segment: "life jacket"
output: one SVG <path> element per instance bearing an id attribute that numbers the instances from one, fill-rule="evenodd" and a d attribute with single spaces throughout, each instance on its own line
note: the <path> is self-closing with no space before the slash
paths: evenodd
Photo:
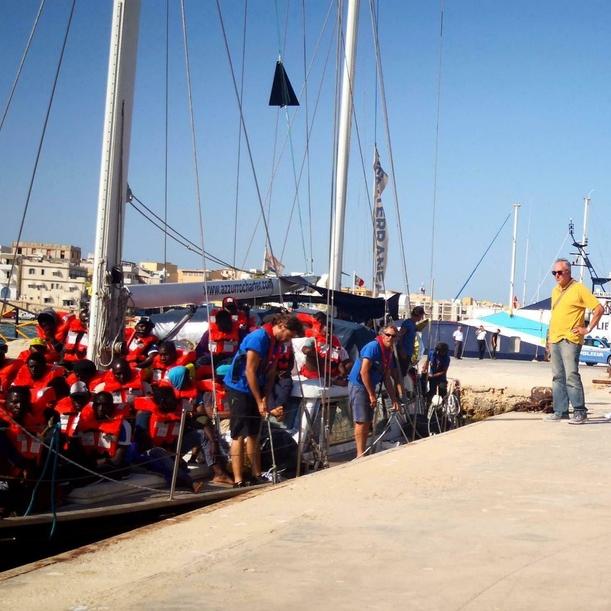
<path id="1" fill-rule="evenodd" d="M 46 349 L 43 354 L 47 363 L 57 363 L 61 358 L 60 353 L 54 348 L 53 343 L 45 339 Z M 31 348 L 27 348 L 29 349 L 20 352 L 17 358 L 22 362 L 26 363 L 30 355 L 34 353 L 34 350 Z"/>
<path id="2" fill-rule="evenodd" d="M 5 432 L 6 436 L 13 447 L 20 455 L 22 458 L 39 462 L 42 450 L 42 442 L 35 436 L 45 430 L 46 423 L 43 417 L 30 412 L 25 414 L 22 423 L 18 423 L 14 420 L 9 412 L 0 407 L 0 419 L 5 420 L 9 425 Z M 31 434 L 29 436 L 26 431 Z"/>
<path id="3" fill-rule="evenodd" d="M 0 367 L 0 396 L 3 396 L 7 391 L 17 374 L 20 368 L 23 363 L 18 359 L 10 359 L 6 358 L 4 362 Z"/>
<path id="4" fill-rule="evenodd" d="M 76 429 L 80 419 L 80 414 L 70 397 L 65 397 L 57 402 L 54 408 L 60 418 L 60 422 L 61 432 L 68 437 L 75 437 Z"/>
<path id="5" fill-rule="evenodd" d="M 305 313 L 299 312 L 295 314 L 297 318 L 304 326 L 304 333 L 305 337 L 317 337 L 322 334 L 324 335 L 324 330 L 321 326 L 319 322 L 313 315 Z"/>
<path id="6" fill-rule="evenodd" d="M 208 333 L 209 331 L 209 341 L 208 345 L 210 354 L 214 356 L 219 354 L 232 355 L 238 350 L 240 339 L 239 333 L 240 329 L 239 315 L 231 315 L 232 327 L 231 332 L 227 333 L 220 330 L 216 321 L 216 316 L 220 309 L 215 309 L 210 312 Z"/>
<path id="7" fill-rule="evenodd" d="M 37 336 L 48 341 L 52 340 L 56 342 L 64 343 L 71 322 L 75 319 L 75 315 L 64 311 L 53 312 L 56 322 L 56 327 L 55 332 L 52 338 L 47 337 L 43 328 L 38 323 L 36 327 Z"/>
<path id="8" fill-rule="evenodd" d="M 63 360 L 71 362 L 81 360 L 86 357 L 88 345 L 88 330 L 86 325 L 78 318 L 74 318 L 68 325 L 68 329 L 64 343 Z"/>
<path id="9" fill-rule="evenodd" d="M 114 376 L 112 371 L 108 371 L 94 387 L 94 392 L 106 391 L 112 395 L 116 410 L 123 411 L 125 415 L 129 410 L 137 397 L 141 397 L 145 394 L 142 380 L 140 372 L 134 371 L 131 379 L 122 385 Z"/>
<path id="10" fill-rule="evenodd" d="M 136 336 L 135 328 L 125 329 L 124 339 L 126 352 L 126 360 L 131 363 L 139 363 L 145 360 L 152 345 L 159 341 L 157 337 L 153 334 L 143 337 Z"/>
<path id="11" fill-rule="evenodd" d="M 34 380 L 26 363 L 19 370 L 13 382 L 12 386 L 26 386 L 30 388 L 33 411 L 37 413 L 41 413 L 48 407 L 53 407 L 55 403 L 56 399 L 55 391 L 50 386 L 51 381 L 58 377 L 63 377 L 66 370 L 62 367 L 54 365 L 48 365 L 45 373 L 39 380 Z"/>
<path id="12" fill-rule="evenodd" d="M 137 398 L 135 402 L 135 409 L 138 411 L 146 411 L 150 413 L 149 426 L 149 436 L 154 446 L 159 447 L 166 447 L 173 446 L 178 438 L 181 418 L 180 403 L 174 412 L 162 412 L 159 408 L 155 401 L 149 398 Z"/>
<path id="13" fill-rule="evenodd" d="M 218 381 L 214 381 L 211 379 L 205 379 L 197 382 L 197 389 L 203 392 L 202 402 L 206 405 L 212 405 L 214 395 L 216 398 L 216 408 L 217 414 L 221 417 L 229 417 L 229 409 L 228 402 L 226 399 L 227 392 L 224 385 Z"/>
<path id="14" fill-rule="evenodd" d="M 116 455 L 118 447 L 119 440 L 124 418 L 122 414 L 118 414 L 108 420 L 97 420 L 93 407 L 89 404 L 82 409 L 78 424 L 76 428 L 81 445 L 85 453 L 102 456 L 106 455 L 112 458 Z"/>
<path id="15" fill-rule="evenodd" d="M 174 367 L 179 366 L 185 366 L 195 361 L 195 351 L 184 351 L 180 349 L 176 349 L 177 357 L 174 363 L 167 364 L 163 364 L 158 354 L 155 356 L 151 365 L 152 375 L 151 383 L 155 384 L 167 378 L 167 372 Z"/>
<path id="16" fill-rule="evenodd" d="M 294 362 L 294 354 L 291 341 L 290 340 L 286 342 L 277 342 L 274 353 L 274 359 L 276 363 L 277 370 L 279 373 L 289 371 L 292 369 Z"/>
<path id="17" fill-rule="evenodd" d="M 325 363 L 328 358 L 328 365 L 331 377 L 337 377 L 339 374 L 339 366 L 342 362 L 341 355 L 341 343 L 337 337 L 333 335 L 331 337 L 331 346 L 328 344 L 324 335 L 318 335 L 316 339 L 315 347 L 318 361 L 318 366 L 314 369 L 309 368 L 307 360 L 302 366 L 299 372 L 302 376 L 308 379 L 313 379 L 325 376 Z"/>

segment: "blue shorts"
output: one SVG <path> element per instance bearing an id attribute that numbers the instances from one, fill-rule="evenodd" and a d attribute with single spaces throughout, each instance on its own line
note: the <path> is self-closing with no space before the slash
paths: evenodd
<path id="1" fill-rule="evenodd" d="M 364 386 L 355 385 L 349 382 L 349 401 L 352 412 L 354 423 L 372 423 L 374 411 L 371 407 L 368 394 Z"/>

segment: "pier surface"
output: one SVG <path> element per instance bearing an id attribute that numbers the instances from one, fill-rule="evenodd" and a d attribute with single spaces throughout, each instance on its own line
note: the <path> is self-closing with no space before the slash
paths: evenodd
<path id="1" fill-rule="evenodd" d="M 350 463 L 151 526 L 75 551 L 0 575 L 1 609 L 294 609 L 311 608 L 340 610 L 367 609 L 610 609 L 611 594 L 611 422 L 595 417 L 611 410 L 608 389 L 589 390 L 590 424 L 580 426 L 542 421 L 541 414 L 504 414 L 455 431 Z M 605 369 L 594 368 L 600 378 Z"/>

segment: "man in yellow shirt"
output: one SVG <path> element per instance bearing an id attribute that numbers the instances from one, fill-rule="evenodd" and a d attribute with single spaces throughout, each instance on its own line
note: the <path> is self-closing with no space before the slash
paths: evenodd
<path id="1" fill-rule="evenodd" d="M 579 357 L 584 337 L 595 328 L 603 313 L 604 309 L 595 296 L 582 284 L 571 277 L 571 265 L 567 259 L 557 259 L 554 264 L 552 272 L 557 283 L 552 292 L 551 301 L 551 317 L 548 337 L 551 351 L 553 403 L 554 412 L 545 419 L 552 421 L 559 421 L 564 418 L 568 418 L 569 400 L 573 408 L 572 424 L 583 424 L 587 417 L 583 387 L 578 369 Z M 584 326 L 586 308 L 592 310 L 591 320 L 588 326 Z"/>

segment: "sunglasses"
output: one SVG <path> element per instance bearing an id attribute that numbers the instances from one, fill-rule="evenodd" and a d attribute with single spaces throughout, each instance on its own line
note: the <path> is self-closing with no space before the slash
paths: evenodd
<path id="1" fill-rule="evenodd" d="M 397 336 L 397 334 L 388 333 L 384 332 L 383 335 L 390 338 L 396 338 Z"/>
<path id="2" fill-rule="evenodd" d="M 554 276 L 559 276 L 565 273 L 566 270 L 552 270 L 551 273 Z"/>

